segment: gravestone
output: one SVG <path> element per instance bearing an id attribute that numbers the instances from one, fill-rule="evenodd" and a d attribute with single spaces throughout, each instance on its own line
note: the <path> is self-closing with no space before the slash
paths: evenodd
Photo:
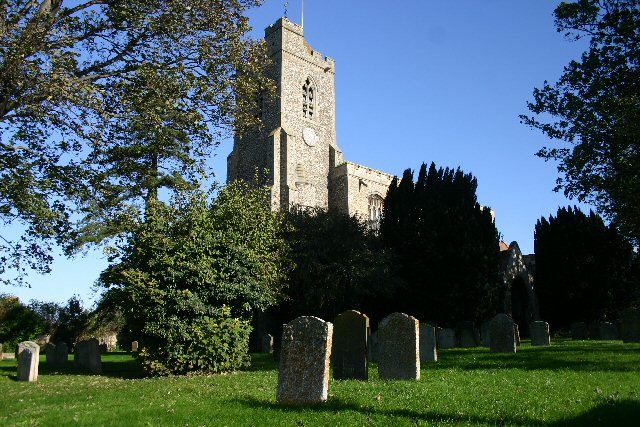
<path id="1" fill-rule="evenodd" d="M 574 340 L 585 340 L 589 338 L 588 327 L 585 322 L 575 322 L 571 324 L 570 329 L 571 338 Z"/>
<path id="2" fill-rule="evenodd" d="M 63 367 L 67 364 L 68 356 L 68 348 L 65 342 L 56 345 L 51 343 L 50 343 L 45 347 L 46 361 L 47 366 L 51 368 Z"/>
<path id="3" fill-rule="evenodd" d="M 636 309 L 627 309 L 621 313 L 620 318 L 620 334 L 622 339 L 624 343 L 636 343 L 640 342 L 640 310 Z"/>
<path id="4" fill-rule="evenodd" d="M 426 323 L 421 323 L 419 326 L 419 340 L 420 362 L 423 363 L 431 361 L 437 361 L 436 336 L 436 328 Z"/>
<path id="5" fill-rule="evenodd" d="M 0 361 L 3 360 L 3 346 L 1 342 L 0 345 Z"/>
<path id="6" fill-rule="evenodd" d="M 288 404 L 309 404 L 325 402 L 328 396 L 329 370 L 333 331 L 333 325 L 318 318 L 309 316 L 303 316 L 295 319 L 283 327 L 277 394 L 277 402 Z"/>
<path id="7" fill-rule="evenodd" d="M 615 324 L 608 322 L 600 322 L 598 325 L 598 339 L 603 340 L 619 340 L 619 335 L 617 327 Z"/>
<path id="8" fill-rule="evenodd" d="M 481 337 L 481 342 L 483 347 L 490 347 L 490 328 L 491 320 L 486 320 L 488 321 L 484 321 L 481 325 L 480 333 Z"/>
<path id="9" fill-rule="evenodd" d="M 493 353 L 516 353 L 516 337 L 515 335 L 516 331 L 513 320 L 507 315 L 503 313 L 497 315 L 492 319 L 490 327 L 490 334 L 491 338 L 490 343 L 490 351 Z"/>
<path id="10" fill-rule="evenodd" d="M 450 328 L 444 328 L 439 331 L 437 339 L 438 343 L 440 349 L 451 349 L 456 347 L 456 342 L 455 331 Z"/>
<path id="11" fill-rule="evenodd" d="M 357 311 L 349 310 L 342 313 L 335 318 L 333 325 L 333 334 L 331 358 L 331 363 L 334 378 L 341 380 L 351 379 L 368 380 L 368 350 L 369 318 L 365 315 Z"/>
<path id="12" fill-rule="evenodd" d="M 514 332 L 516 344 L 517 347 L 521 346 L 520 345 L 520 337 L 519 328 L 518 324 L 514 322 Z"/>
<path id="13" fill-rule="evenodd" d="M 378 363 L 379 358 L 378 356 L 379 352 L 379 348 L 377 336 L 377 332 L 370 332 L 368 343 L 368 361 L 374 363 Z"/>
<path id="14" fill-rule="evenodd" d="M 549 326 L 547 322 L 541 321 L 535 321 L 530 324 L 531 340 L 531 346 L 550 346 L 550 341 Z"/>
<path id="15" fill-rule="evenodd" d="M 131 352 L 137 352 L 138 350 L 138 341 L 133 341 L 131 344 Z"/>
<path id="16" fill-rule="evenodd" d="M 260 351 L 262 353 L 269 353 L 267 354 L 273 353 L 273 349 L 274 341 L 273 336 L 269 334 L 262 335 Z"/>
<path id="17" fill-rule="evenodd" d="M 81 341 L 76 344 L 74 362 L 75 366 L 80 369 L 95 374 L 100 374 L 102 370 L 101 356 L 98 339 L 93 338 L 92 339 Z"/>
<path id="18" fill-rule="evenodd" d="M 419 334 L 419 327 L 418 320 L 403 313 L 393 313 L 385 318 L 380 322 L 378 330 L 379 352 L 379 379 L 417 380 L 420 379 Z"/>
<path id="19" fill-rule="evenodd" d="M 478 332 L 475 328 L 474 323 L 470 321 L 459 322 L 457 329 L 457 337 L 460 348 L 470 348 L 477 347 L 480 341 Z"/>
<path id="20" fill-rule="evenodd" d="M 40 347 L 35 342 L 27 341 L 19 344 L 17 374 L 17 381 L 34 382 L 38 380 L 38 371 Z"/>

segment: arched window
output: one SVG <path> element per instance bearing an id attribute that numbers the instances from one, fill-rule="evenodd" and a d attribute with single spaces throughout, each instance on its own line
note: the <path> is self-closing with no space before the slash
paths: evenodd
<path id="1" fill-rule="evenodd" d="M 313 119 L 315 115 L 315 88 L 310 78 L 307 78 L 303 86 L 303 116 L 310 119 Z"/>
<path id="2" fill-rule="evenodd" d="M 371 229 L 377 232 L 379 229 L 382 216 L 382 211 L 384 202 L 381 196 L 374 194 L 369 197 L 369 204 L 368 208 L 369 212 L 369 225 Z"/>

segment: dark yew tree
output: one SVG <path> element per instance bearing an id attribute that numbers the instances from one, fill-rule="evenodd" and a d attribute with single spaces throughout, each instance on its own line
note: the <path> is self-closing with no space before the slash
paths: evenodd
<path id="1" fill-rule="evenodd" d="M 556 190 L 564 190 L 565 195 L 593 204 L 605 217 L 613 222 L 626 237 L 639 244 L 640 238 L 640 0 L 575 0 L 561 3 L 555 10 L 556 29 L 571 39 L 586 39 L 590 41 L 589 47 L 579 60 L 568 63 L 559 81 L 553 85 L 548 83 L 534 91 L 534 100 L 528 105 L 534 116 L 522 116 L 523 121 L 559 143 L 554 147 L 541 149 L 537 155 L 547 160 L 558 160 L 560 176 Z"/>
<path id="2" fill-rule="evenodd" d="M 397 305 L 394 309 L 403 310 L 423 320 L 432 320 L 450 324 L 461 320 L 478 320 L 499 310 L 499 234 L 495 226 L 490 210 L 479 205 L 476 198 L 477 180 L 470 174 L 466 174 L 459 169 L 437 169 L 433 163 L 428 169 L 424 163 L 414 184 L 412 170 L 405 171 L 402 180 L 393 182 L 385 200 L 384 213 L 380 231 L 384 245 L 394 251 L 399 276 L 403 283 L 396 293 L 394 300 Z"/>
<path id="3" fill-rule="evenodd" d="M 635 254 L 631 246 L 618 232 L 615 227 L 606 225 L 600 216 L 591 211 L 588 216 L 577 208 L 560 208 L 555 217 L 542 218 L 537 222 L 535 230 L 535 247 L 536 263 L 535 282 L 542 318 L 549 322 L 554 328 L 567 328 L 573 321 L 593 321 L 616 318 L 618 311 L 627 307 L 638 287 L 634 280 L 633 267 Z"/>

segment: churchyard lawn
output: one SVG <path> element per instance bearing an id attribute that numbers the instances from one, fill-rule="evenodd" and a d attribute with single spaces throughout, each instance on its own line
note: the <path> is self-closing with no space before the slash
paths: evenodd
<path id="1" fill-rule="evenodd" d="M 16 360 L 0 361 L 0 425 L 190 425 L 293 425 L 449 425 L 453 424 L 542 426 L 589 425 L 640 426 L 640 344 L 596 341 L 554 341 L 551 347 L 531 347 L 526 340 L 516 355 L 491 354 L 486 348 L 441 350 L 438 362 L 423 365 L 420 381 L 380 381 L 374 364 L 368 382 L 331 380 L 328 403 L 316 406 L 288 407 L 276 404 L 277 366 L 269 355 L 253 355 L 253 367 L 243 373 L 205 377 L 143 378 L 135 361 L 128 353 L 112 353 L 103 356 L 103 373 L 100 377 L 75 373 L 71 361 L 65 369 L 54 371 L 47 369 L 42 355 L 38 383 L 21 383 L 16 381 Z"/>

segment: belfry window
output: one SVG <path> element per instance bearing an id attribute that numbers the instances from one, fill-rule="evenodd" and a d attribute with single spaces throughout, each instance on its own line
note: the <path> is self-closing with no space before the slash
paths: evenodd
<path id="1" fill-rule="evenodd" d="M 303 116 L 310 119 L 313 119 L 315 115 L 315 89 L 312 82 L 310 78 L 307 78 L 303 86 Z"/>
<path id="2" fill-rule="evenodd" d="M 368 209 L 369 213 L 369 228 L 377 232 L 379 230 L 382 217 L 383 204 L 384 202 L 381 196 L 377 195 L 371 195 L 369 198 L 369 205 Z"/>

